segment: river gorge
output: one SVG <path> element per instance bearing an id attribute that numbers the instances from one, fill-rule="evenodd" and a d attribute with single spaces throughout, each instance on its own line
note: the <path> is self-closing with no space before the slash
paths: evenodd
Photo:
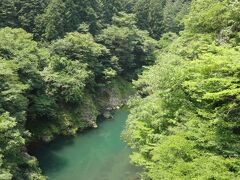
<path id="1" fill-rule="evenodd" d="M 115 112 L 112 119 L 108 120 L 101 118 L 98 119 L 98 129 L 91 129 L 79 134 L 74 137 L 60 137 L 51 143 L 42 145 L 36 149 L 33 153 L 39 160 L 41 169 L 43 170 L 43 174 L 49 178 L 49 180 L 64 180 L 68 179 L 75 180 L 113 180 L 132 180 L 137 179 L 138 169 L 129 163 L 129 155 L 131 151 L 129 147 L 121 140 L 121 133 L 124 128 L 128 113 L 127 109 L 124 108 Z"/>

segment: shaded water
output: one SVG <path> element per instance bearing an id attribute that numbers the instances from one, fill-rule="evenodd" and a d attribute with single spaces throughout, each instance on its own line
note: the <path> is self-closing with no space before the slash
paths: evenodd
<path id="1" fill-rule="evenodd" d="M 60 138 L 47 145 L 42 145 L 35 150 L 34 155 L 39 159 L 40 165 L 43 171 L 44 175 L 48 176 L 50 180 L 133 180 L 137 179 L 137 169 L 129 163 L 129 158 L 130 150 L 121 139 L 120 136 L 125 124 L 128 114 L 127 110 L 123 109 L 116 112 L 112 120 L 107 120 L 99 122 L 99 128 L 88 131 L 80 134 L 76 137 L 72 138 Z"/>

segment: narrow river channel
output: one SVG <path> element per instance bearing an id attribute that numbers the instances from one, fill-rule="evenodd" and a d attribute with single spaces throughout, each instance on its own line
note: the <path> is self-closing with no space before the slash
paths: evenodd
<path id="1" fill-rule="evenodd" d="M 123 108 L 123 109 L 116 111 L 112 120 L 106 120 L 100 119 L 99 125 L 98 129 L 94 129 L 84 132 L 73 138 L 59 138 L 51 143 L 46 145 L 42 145 L 35 150 L 34 154 L 38 159 L 40 163 L 40 167 L 42 168 L 44 175 L 48 176 L 49 180 L 133 180 L 137 179 L 137 169 L 129 163 L 130 148 L 122 141 L 120 136 L 125 124 L 128 114 L 127 110 Z"/>

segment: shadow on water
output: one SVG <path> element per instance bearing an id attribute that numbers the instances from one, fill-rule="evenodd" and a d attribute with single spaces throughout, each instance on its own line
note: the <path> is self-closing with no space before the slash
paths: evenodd
<path id="1" fill-rule="evenodd" d="M 73 137 L 69 137 L 59 136 L 53 142 L 49 143 L 45 143 L 41 142 L 38 144 L 35 143 L 30 145 L 29 149 L 28 147 L 29 153 L 31 155 L 36 156 L 39 162 L 39 164 L 44 174 L 49 174 L 61 171 L 62 170 L 66 167 L 68 166 L 69 162 L 67 159 L 60 155 L 55 152 L 60 151 L 68 146 L 72 146 L 74 143 L 74 139 Z"/>
<path id="2" fill-rule="evenodd" d="M 68 146 L 72 146 L 74 143 L 74 137 L 67 137 L 59 136 L 59 137 L 55 139 L 53 143 L 49 143 L 47 146 L 52 150 L 54 151 L 55 150 L 59 151 L 60 150 L 63 148 L 66 148 Z"/>
<path id="3" fill-rule="evenodd" d="M 58 172 L 62 170 L 66 167 L 68 166 L 68 160 L 63 157 L 60 156 L 56 154 L 52 151 L 48 149 L 45 147 L 41 147 L 38 150 L 39 153 L 34 154 L 39 160 L 39 164 L 42 169 L 43 173 L 46 174 L 54 172 Z"/>

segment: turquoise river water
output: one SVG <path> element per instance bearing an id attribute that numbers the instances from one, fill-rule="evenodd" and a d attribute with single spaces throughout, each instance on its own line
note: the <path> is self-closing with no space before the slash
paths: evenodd
<path id="1" fill-rule="evenodd" d="M 122 109 L 115 112 L 113 119 L 107 120 L 100 119 L 98 123 L 99 127 L 79 134 L 78 136 L 71 138 L 59 138 L 51 143 L 49 144 L 42 145 L 35 149 L 34 155 L 39 159 L 40 166 L 43 171 L 44 175 L 48 176 L 49 180 L 136 180 L 138 170 L 129 163 L 130 148 L 121 140 L 121 133 L 124 127 L 128 114 L 127 110 Z"/>

